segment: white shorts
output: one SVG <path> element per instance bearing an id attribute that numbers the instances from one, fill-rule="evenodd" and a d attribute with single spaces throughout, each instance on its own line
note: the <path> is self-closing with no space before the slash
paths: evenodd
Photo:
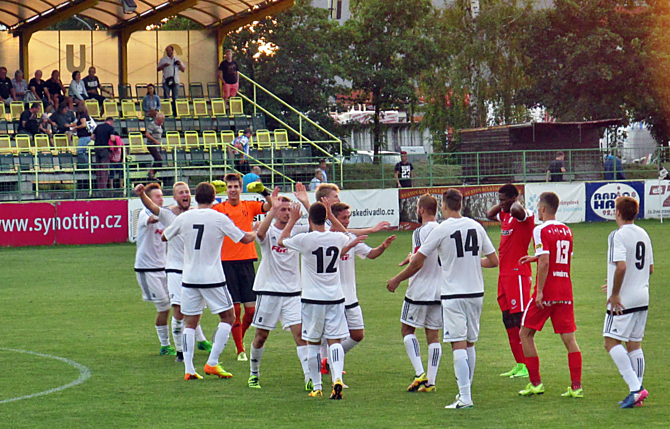
<path id="1" fill-rule="evenodd" d="M 256 328 L 267 330 L 274 330 L 280 320 L 284 330 L 288 330 L 291 326 L 296 325 L 301 323 L 301 304 L 299 295 L 293 296 L 283 296 L 269 295 L 261 293 L 257 294 L 255 311 L 253 321 L 251 325 Z"/>
<path id="2" fill-rule="evenodd" d="M 303 302 L 301 311 L 302 323 L 302 339 L 309 342 L 316 343 L 320 343 L 322 338 L 331 339 L 345 339 L 349 334 L 345 313 L 344 303 L 334 304 L 315 304 Z"/>
<path id="3" fill-rule="evenodd" d="M 467 340 L 469 342 L 473 343 L 478 340 L 480 325 L 480 320 L 483 304 L 483 297 L 468 298 L 442 299 L 443 319 L 443 342 L 455 342 Z"/>
<path id="4" fill-rule="evenodd" d="M 644 336 L 647 318 L 648 314 L 648 310 L 643 310 L 620 315 L 611 315 L 607 313 L 604 321 L 603 336 L 613 338 L 625 342 L 632 341 L 637 342 L 641 342 Z"/>
<path id="5" fill-rule="evenodd" d="M 419 329 L 428 328 L 426 329 L 438 330 L 442 329 L 443 325 L 442 306 L 439 302 L 435 304 L 416 304 L 405 299 L 402 309 L 400 320 L 403 324 Z"/>
<path id="6" fill-rule="evenodd" d="M 136 271 L 136 277 L 139 285 L 142 291 L 142 300 L 154 303 L 158 312 L 169 310 L 170 304 L 166 282 L 165 271 Z"/>
<path id="7" fill-rule="evenodd" d="M 347 324 L 349 330 L 362 330 L 365 328 L 364 323 L 362 311 L 361 306 L 357 304 L 353 307 L 347 309 L 345 305 L 345 315 Z"/>
<path id="8" fill-rule="evenodd" d="M 213 288 L 190 288 L 182 287 L 181 298 L 181 310 L 182 314 L 190 316 L 197 315 L 201 315 L 206 305 L 210 308 L 212 314 L 218 314 L 233 308 L 233 301 L 226 287 L 222 286 Z"/>
<path id="9" fill-rule="evenodd" d="M 167 286 L 171 305 L 181 305 L 182 275 L 184 274 L 175 272 L 166 272 L 167 280 Z"/>

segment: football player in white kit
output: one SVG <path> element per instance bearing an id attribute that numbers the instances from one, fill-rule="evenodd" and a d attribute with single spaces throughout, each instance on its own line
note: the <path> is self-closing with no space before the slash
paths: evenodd
<path id="1" fill-rule="evenodd" d="M 410 392 L 435 392 L 435 382 L 442 353 L 442 349 L 439 336 L 439 331 L 442 327 L 441 284 L 439 280 L 442 274 L 437 252 L 433 252 L 425 260 L 421 268 L 409 280 L 400 318 L 401 324 L 401 332 L 406 351 L 415 371 L 415 375 L 406 391 Z M 425 194 L 418 199 L 417 206 L 417 213 L 421 226 L 413 231 L 412 242 L 412 250 L 409 255 L 399 266 L 405 266 L 425 241 L 430 233 L 440 225 L 436 221 L 436 216 L 438 205 L 437 199 L 429 194 Z M 428 372 L 425 372 L 420 352 L 420 346 L 415 334 L 415 329 L 425 329 L 426 337 L 429 349 Z M 390 292 L 394 292 L 397 284 L 386 286 Z"/>
<path id="2" fill-rule="evenodd" d="M 181 300 L 181 290 L 183 263 L 183 238 L 176 237 L 167 244 L 167 260 L 165 268 L 169 298 L 173 309 L 172 326 L 172 333 L 177 355 L 176 362 L 183 362 L 182 332 L 183 328 L 183 316 L 180 310 Z M 141 184 L 136 186 L 135 192 L 140 198 L 145 207 L 166 227 L 170 225 L 176 217 L 190 208 L 191 202 L 191 195 L 189 186 L 183 182 L 176 182 L 173 186 L 173 195 L 176 205 L 166 208 L 161 207 L 154 203 L 145 193 L 145 186 Z M 211 351 L 211 343 L 207 340 L 199 324 L 196 330 L 197 347 L 201 350 Z"/>
<path id="3" fill-rule="evenodd" d="M 649 280 L 654 268 L 653 252 L 650 238 L 644 229 L 638 226 L 634 222 L 639 210 L 638 202 L 633 198 L 628 196 L 621 196 L 615 200 L 615 218 L 619 228 L 610 234 L 608 241 L 607 309 L 603 331 L 605 349 L 609 352 L 624 380 L 628 385 L 630 394 L 620 404 L 622 409 L 641 405 L 649 393 L 642 386 L 645 364 L 641 343 L 644 336 L 649 304 Z M 626 342 L 625 348 L 621 342 Z"/>
<path id="4" fill-rule="evenodd" d="M 233 376 L 221 367 L 218 360 L 227 342 L 235 318 L 232 299 L 226 287 L 225 276 L 219 259 L 224 236 L 230 237 L 234 242 L 251 243 L 256 239 L 256 232 L 245 232 L 235 226 L 228 217 L 211 209 L 215 201 L 216 193 L 214 186 L 204 181 L 196 187 L 195 198 L 199 208 L 190 210 L 177 217 L 165 231 L 164 235 L 168 242 L 178 236 L 183 237 L 184 247 L 184 258 L 181 299 L 181 310 L 184 316 L 186 326 L 183 333 L 183 342 L 185 370 L 185 380 L 202 379 L 200 375 L 196 373 L 193 361 L 195 345 L 195 331 L 206 303 L 212 314 L 219 314 L 220 322 L 215 333 L 211 351 L 204 369 L 204 373 L 224 378 Z"/>
<path id="5" fill-rule="evenodd" d="M 166 243 L 162 241 L 161 235 L 165 226 L 147 208 L 139 213 L 137 224 L 137 231 L 136 254 L 134 266 L 138 283 L 141 288 L 143 300 L 154 303 L 157 311 L 155 326 L 161 346 L 159 351 L 160 355 L 176 356 L 176 350 L 171 346 L 169 337 L 168 322 L 170 303 L 166 282 L 165 268 L 166 264 Z M 163 194 L 160 185 L 156 183 L 151 183 L 143 190 L 151 201 L 158 206 L 163 206 Z"/>
<path id="6" fill-rule="evenodd" d="M 266 341 L 270 331 L 274 330 L 280 320 L 284 329 L 292 332 L 297 348 L 297 353 L 302 366 L 306 391 L 312 391 L 307 354 L 307 342 L 301 338 L 300 266 L 298 253 L 279 245 L 278 241 L 289 220 L 291 200 L 285 196 L 273 197 L 272 207 L 257 229 L 257 241 L 260 246 L 262 258 L 257 271 L 253 289 L 257 296 L 256 309 L 252 325 L 256 330 L 250 353 L 250 375 L 247 385 L 252 388 L 260 388 L 260 364 Z M 291 236 L 309 231 L 309 225 L 295 225 L 291 232 Z"/>
<path id="7" fill-rule="evenodd" d="M 484 287 L 482 268 L 494 268 L 498 266 L 498 258 L 494 247 L 481 224 L 469 218 L 461 216 L 462 194 L 457 189 L 449 189 L 442 195 L 442 210 L 445 220 L 433 230 L 412 258 L 408 267 L 388 282 L 388 288 L 396 288 L 398 283 L 414 275 L 421 267 L 427 257 L 437 251 L 441 262 L 442 272 L 441 298 L 443 311 L 443 341 L 451 343 L 454 361 L 454 369 L 459 389 L 456 401 L 444 408 L 451 409 L 465 409 L 473 407 L 471 388 L 476 358 L 474 344 L 478 339 L 480 318 L 483 305 Z"/>
<path id="8" fill-rule="evenodd" d="M 301 280 L 302 290 L 302 309 L 301 313 L 302 323 L 302 339 L 308 342 L 308 359 L 313 388 L 308 396 L 314 397 L 323 396 L 319 357 L 321 338 L 326 338 L 330 346 L 331 373 L 333 381 L 333 388 L 330 399 L 342 399 L 342 376 L 344 364 L 344 352 L 340 341 L 348 336 L 344 305 L 345 298 L 340 285 L 339 274 L 340 257 L 342 250 L 350 241 L 343 226 L 332 214 L 329 202 L 324 199 L 324 203 L 318 202 L 311 205 L 309 212 L 310 232 L 290 237 L 294 225 L 300 217 L 300 204 L 292 203 L 289 222 L 282 232 L 278 242 L 281 247 L 300 252 L 302 264 Z M 330 232 L 325 230 L 325 222 L 327 218 L 331 220 Z"/>

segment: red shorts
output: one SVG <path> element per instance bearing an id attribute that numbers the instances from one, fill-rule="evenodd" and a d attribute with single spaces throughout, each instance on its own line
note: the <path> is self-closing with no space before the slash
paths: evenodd
<path id="1" fill-rule="evenodd" d="M 522 327 L 526 327 L 537 331 L 541 331 L 547 319 L 551 319 L 555 334 L 562 334 L 576 332 L 573 304 L 567 304 L 557 303 L 547 306 L 543 309 L 538 308 L 534 301 L 529 303 L 524 313 L 522 321 Z"/>
<path id="2" fill-rule="evenodd" d="M 531 276 L 513 275 L 503 275 L 499 277 L 498 288 L 498 301 L 501 311 L 510 311 L 511 314 L 523 312 L 530 299 L 531 281 Z"/>
<path id="3" fill-rule="evenodd" d="M 228 99 L 228 98 L 236 96 L 239 88 L 239 82 L 234 84 L 228 84 L 224 82 L 223 85 L 223 95 L 224 99 Z"/>

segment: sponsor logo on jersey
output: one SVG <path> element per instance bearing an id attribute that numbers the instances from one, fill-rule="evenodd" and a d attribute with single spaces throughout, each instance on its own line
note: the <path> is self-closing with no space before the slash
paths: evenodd
<path id="1" fill-rule="evenodd" d="M 502 230 L 501 233 L 502 236 L 509 236 L 513 233 L 513 229 L 509 230 Z"/>
<path id="2" fill-rule="evenodd" d="M 289 249 L 285 248 L 275 245 L 274 244 L 271 248 L 273 252 L 274 251 L 278 253 L 287 253 Z"/>
<path id="3" fill-rule="evenodd" d="M 344 255 L 341 257 L 342 258 L 340 259 L 345 261 L 350 259 L 350 255 L 348 253 Z"/>
<path id="4" fill-rule="evenodd" d="M 615 199 L 620 196 L 629 196 L 640 202 L 640 197 L 637 191 L 632 187 L 623 183 L 608 183 L 598 188 L 593 194 L 591 198 L 590 204 L 593 211 L 596 215 L 608 220 L 615 220 Z"/>
<path id="5" fill-rule="evenodd" d="M 541 243 L 535 245 L 535 249 L 538 250 L 542 249 L 543 247 Z"/>
<path id="6" fill-rule="evenodd" d="M 569 273 L 564 271 L 553 271 L 552 274 L 554 277 L 558 277 L 569 278 Z"/>

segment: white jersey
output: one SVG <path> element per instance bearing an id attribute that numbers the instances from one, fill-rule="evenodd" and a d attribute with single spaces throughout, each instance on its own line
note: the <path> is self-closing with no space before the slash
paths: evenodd
<path id="1" fill-rule="evenodd" d="M 345 306 L 355 305 L 358 301 L 357 296 L 357 291 L 355 267 L 355 255 L 362 259 L 366 259 L 372 248 L 366 244 L 361 242 L 351 249 L 346 254 L 341 256 L 340 267 L 340 280 L 345 298 Z M 351 233 L 347 233 L 350 241 L 355 240 L 356 236 Z"/>
<path id="2" fill-rule="evenodd" d="M 438 252 L 433 252 L 427 256 L 421 269 L 409 279 L 409 282 L 405 297 L 414 302 L 423 303 L 437 301 L 439 304 L 441 292 L 441 283 L 440 278 L 442 274 L 438 256 Z M 416 253 L 433 230 L 440 226 L 435 220 L 424 224 L 413 231 L 412 241 L 413 241 L 412 253 Z"/>
<path id="3" fill-rule="evenodd" d="M 325 231 L 327 232 L 313 231 L 308 233 L 302 234 L 283 240 L 283 244 L 286 248 L 300 252 L 302 256 L 302 270 L 301 274 L 302 294 L 302 302 L 325 304 L 344 302 L 344 297 L 340 283 L 340 256 L 342 248 L 348 244 L 349 238 L 345 233 Z"/>
<path id="4" fill-rule="evenodd" d="M 182 283 L 183 287 L 204 288 L 219 287 L 225 285 L 225 278 L 220 259 L 221 249 L 224 237 L 227 236 L 237 243 L 245 236 L 244 232 L 235 226 L 230 218 L 212 209 L 191 209 L 176 218 L 164 233 L 168 241 L 174 239 L 178 234 L 182 236 L 184 243 L 184 259 Z"/>
<path id="5" fill-rule="evenodd" d="M 166 270 L 181 272 L 183 270 L 184 244 L 183 238 L 181 235 L 177 235 L 167 243 L 167 255 Z M 159 221 L 166 227 L 170 226 L 177 217 L 177 216 L 172 210 L 165 208 L 161 208 L 158 217 Z"/>
<path id="6" fill-rule="evenodd" d="M 483 296 L 484 290 L 483 275 L 481 265 L 481 257 L 494 253 L 495 249 L 484 229 L 478 222 L 466 217 L 447 219 L 431 232 L 418 251 L 427 256 L 437 251 L 441 262 L 442 276 L 441 298 L 452 298 L 456 295 L 465 297 L 474 296 Z"/>
<path id="7" fill-rule="evenodd" d="M 626 261 L 626 270 L 620 292 L 621 303 L 626 310 L 648 306 L 649 302 L 649 267 L 654 264 L 652 246 L 649 236 L 643 228 L 633 224 L 626 224 L 611 233 L 608 240 L 608 262 L 607 293 L 608 299 L 612 294 L 616 265 L 617 261 Z"/>
<path id="8" fill-rule="evenodd" d="M 165 269 L 166 263 L 166 244 L 161 237 L 165 226 L 160 222 L 148 224 L 149 218 L 156 218 L 147 208 L 139 212 L 136 251 L 136 255 L 134 268 L 137 270 L 160 270 Z"/>
<path id="9" fill-rule="evenodd" d="M 282 231 L 272 224 L 268 229 L 263 240 L 256 238 L 260 246 L 262 258 L 257 271 L 254 283 L 253 290 L 258 293 L 268 292 L 278 294 L 295 295 L 299 295 L 301 290 L 300 279 L 300 268 L 299 253 L 284 247 L 279 246 L 278 241 L 281 235 Z M 291 237 L 309 231 L 309 225 L 294 225 L 291 233 Z"/>

